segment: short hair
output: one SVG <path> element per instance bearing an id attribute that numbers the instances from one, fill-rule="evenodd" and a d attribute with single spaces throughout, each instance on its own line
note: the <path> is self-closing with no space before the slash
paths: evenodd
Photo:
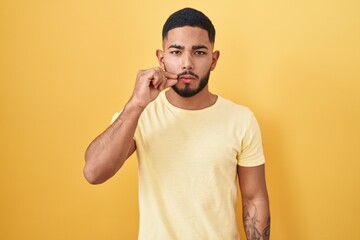
<path id="1" fill-rule="evenodd" d="M 203 29 L 207 31 L 208 33 L 209 39 L 211 43 L 215 43 L 215 29 L 212 23 L 208 17 L 206 15 L 199 11 L 195 9 L 191 8 L 185 8 L 175 12 L 171 15 L 169 17 L 165 23 L 163 27 L 162 33 L 162 37 L 163 41 L 166 38 L 169 31 L 175 28 L 187 26 L 198 27 Z"/>

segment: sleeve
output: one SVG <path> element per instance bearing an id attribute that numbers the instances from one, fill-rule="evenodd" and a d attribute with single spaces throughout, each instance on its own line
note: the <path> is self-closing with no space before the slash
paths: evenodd
<path id="1" fill-rule="evenodd" d="M 117 119 L 121 112 L 120 110 L 120 112 L 116 112 L 113 116 L 111 120 L 111 124 Z"/>
<path id="2" fill-rule="evenodd" d="M 263 152 L 261 134 L 259 126 L 255 117 L 252 113 L 248 125 L 245 131 L 241 144 L 241 149 L 240 154 L 237 158 L 239 166 L 249 167 L 258 166 L 265 163 L 265 158 Z"/>

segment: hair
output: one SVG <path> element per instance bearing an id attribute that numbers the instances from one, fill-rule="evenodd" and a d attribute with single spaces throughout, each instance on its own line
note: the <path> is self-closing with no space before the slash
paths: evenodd
<path id="1" fill-rule="evenodd" d="M 162 35 L 163 40 L 166 38 L 169 31 L 175 28 L 187 26 L 198 27 L 203 29 L 207 31 L 208 33 L 209 39 L 211 43 L 215 43 L 215 29 L 212 23 L 208 17 L 206 15 L 199 11 L 195 9 L 191 8 L 185 8 L 175 12 L 171 15 L 169 17 L 163 26 Z"/>

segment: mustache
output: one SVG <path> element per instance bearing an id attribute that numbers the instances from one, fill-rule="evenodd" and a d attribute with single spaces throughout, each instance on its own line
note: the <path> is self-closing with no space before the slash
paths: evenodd
<path id="1" fill-rule="evenodd" d="M 199 77 L 199 76 L 191 71 L 183 71 L 182 73 L 178 74 L 178 79 L 182 76 L 186 75 L 190 75 L 193 76 L 198 79 Z"/>

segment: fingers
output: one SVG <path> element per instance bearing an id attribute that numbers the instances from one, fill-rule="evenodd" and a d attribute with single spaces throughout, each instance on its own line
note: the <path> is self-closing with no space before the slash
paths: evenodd
<path id="1" fill-rule="evenodd" d="M 152 68 L 147 70 L 143 70 L 138 73 L 138 80 L 140 84 L 141 85 L 146 84 L 147 86 L 161 91 L 162 90 L 168 87 L 172 86 L 177 83 L 177 81 L 178 75 L 163 70 L 159 67 L 155 67 L 157 68 Z"/>
<path id="2" fill-rule="evenodd" d="M 177 79 L 168 79 L 165 84 L 164 87 L 164 89 L 172 86 L 176 84 L 178 81 Z"/>
<path id="3" fill-rule="evenodd" d="M 166 81 L 165 80 L 161 86 L 160 84 L 159 90 L 163 90 L 176 84 L 178 81 L 177 79 L 173 79 L 167 78 Z"/>
<path id="4" fill-rule="evenodd" d="M 168 72 L 164 71 L 164 74 L 167 79 L 176 79 L 179 77 L 177 76 L 179 75 Z"/>
<path id="5" fill-rule="evenodd" d="M 163 82 L 165 81 L 165 77 L 161 68 L 157 67 L 159 68 L 154 68 L 149 71 L 151 71 L 151 75 L 149 80 L 151 81 L 151 85 L 155 88 L 157 89 L 162 83 Z"/>
<path id="6" fill-rule="evenodd" d="M 135 103 L 142 107 L 146 107 L 150 102 L 156 99 L 161 91 L 168 87 L 172 86 L 177 83 L 177 76 L 178 75 L 163 71 L 160 67 L 156 68 L 153 68 L 145 70 L 141 70 L 138 72 L 133 92 L 132 99 Z"/>
<path id="7" fill-rule="evenodd" d="M 164 89 L 173 85 L 177 83 L 178 79 L 177 81 L 178 76 L 179 75 L 168 72 L 165 71 L 160 68 L 155 68 L 156 73 L 160 74 L 157 76 L 154 75 L 154 81 L 153 83 L 155 88 L 159 89 L 160 90 L 164 90 Z"/>

